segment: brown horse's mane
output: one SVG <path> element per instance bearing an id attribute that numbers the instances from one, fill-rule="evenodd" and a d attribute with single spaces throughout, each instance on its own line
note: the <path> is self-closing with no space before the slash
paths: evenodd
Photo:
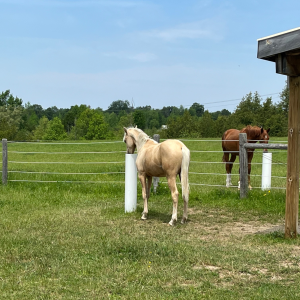
<path id="1" fill-rule="evenodd" d="M 252 138 L 252 139 L 256 137 L 259 137 L 261 134 L 261 128 L 257 126 L 255 126 L 247 125 L 247 126 L 239 131 L 242 133 L 246 133 L 248 138 Z"/>

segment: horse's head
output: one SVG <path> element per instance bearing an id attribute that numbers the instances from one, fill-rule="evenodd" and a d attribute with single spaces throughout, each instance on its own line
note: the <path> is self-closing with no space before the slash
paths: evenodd
<path id="1" fill-rule="evenodd" d="M 268 130 L 264 129 L 262 128 L 264 127 L 261 127 L 259 139 L 258 139 L 260 143 L 268 143 L 269 139 L 269 134 L 268 134 L 270 130 L 270 128 L 266 129 Z M 269 150 L 265 149 L 264 148 L 264 152 L 266 152 Z"/>
<path id="2" fill-rule="evenodd" d="M 129 134 L 128 129 L 124 127 L 124 135 L 123 140 L 126 144 L 127 148 L 127 154 L 133 154 L 136 148 L 136 146 L 135 139 L 130 135 Z"/>

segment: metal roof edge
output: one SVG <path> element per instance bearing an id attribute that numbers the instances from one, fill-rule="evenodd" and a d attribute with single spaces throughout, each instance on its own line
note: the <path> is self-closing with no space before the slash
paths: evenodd
<path id="1" fill-rule="evenodd" d="M 287 33 L 292 32 L 298 30 L 300 30 L 300 27 L 299 27 L 297 28 L 296 28 L 282 32 L 268 36 L 261 38 L 257 39 L 257 41 L 260 41 L 265 39 L 274 37 Z"/>

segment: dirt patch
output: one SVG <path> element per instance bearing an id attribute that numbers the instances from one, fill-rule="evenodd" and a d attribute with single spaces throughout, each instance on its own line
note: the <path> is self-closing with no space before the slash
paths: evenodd
<path id="1" fill-rule="evenodd" d="M 217 211 L 213 210 L 205 210 L 189 209 L 189 216 L 191 216 L 191 222 L 190 224 L 194 223 L 195 228 L 198 232 L 198 234 L 200 230 L 201 232 L 215 235 L 220 235 L 224 237 L 233 235 L 241 237 L 242 236 L 254 234 L 266 234 L 274 232 L 284 233 L 285 228 L 283 220 L 275 223 L 269 223 L 263 222 L 256 217 L 250 219 L 248 218 L 243 218 L 242 215 L 238 217 L 230 213 L 220 210 Z M 300 233 L 300 226 L 299 231 Z M 299 250 L 300 253 L 300 247 Z"/>

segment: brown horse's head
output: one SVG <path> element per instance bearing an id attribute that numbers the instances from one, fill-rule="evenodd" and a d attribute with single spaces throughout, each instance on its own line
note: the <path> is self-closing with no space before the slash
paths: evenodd
<path id="1" fill-rule="evenodd" d="M 136 146 L 135 139 L 130 135 L 129 134 L 128 129 L 124 127 L 124 135 L 123 140 L 126 144 L 127 148 L 127 154 L 133 154 L 136 148 Z"/>
<path id="2" fill-rule="evenodd" d="M 269 139 L 269 134 L 268 134 L 270 130 L 270 128 L 266 129 L 268 130 L 264 129 L 263 128 L 262 126 L 261 128 L 259 138 L 258 137 L 259 143 L 268 143 Z M 268 152 L 268 150 L 266 149 L 262 150 L 265 152 Z"/>

